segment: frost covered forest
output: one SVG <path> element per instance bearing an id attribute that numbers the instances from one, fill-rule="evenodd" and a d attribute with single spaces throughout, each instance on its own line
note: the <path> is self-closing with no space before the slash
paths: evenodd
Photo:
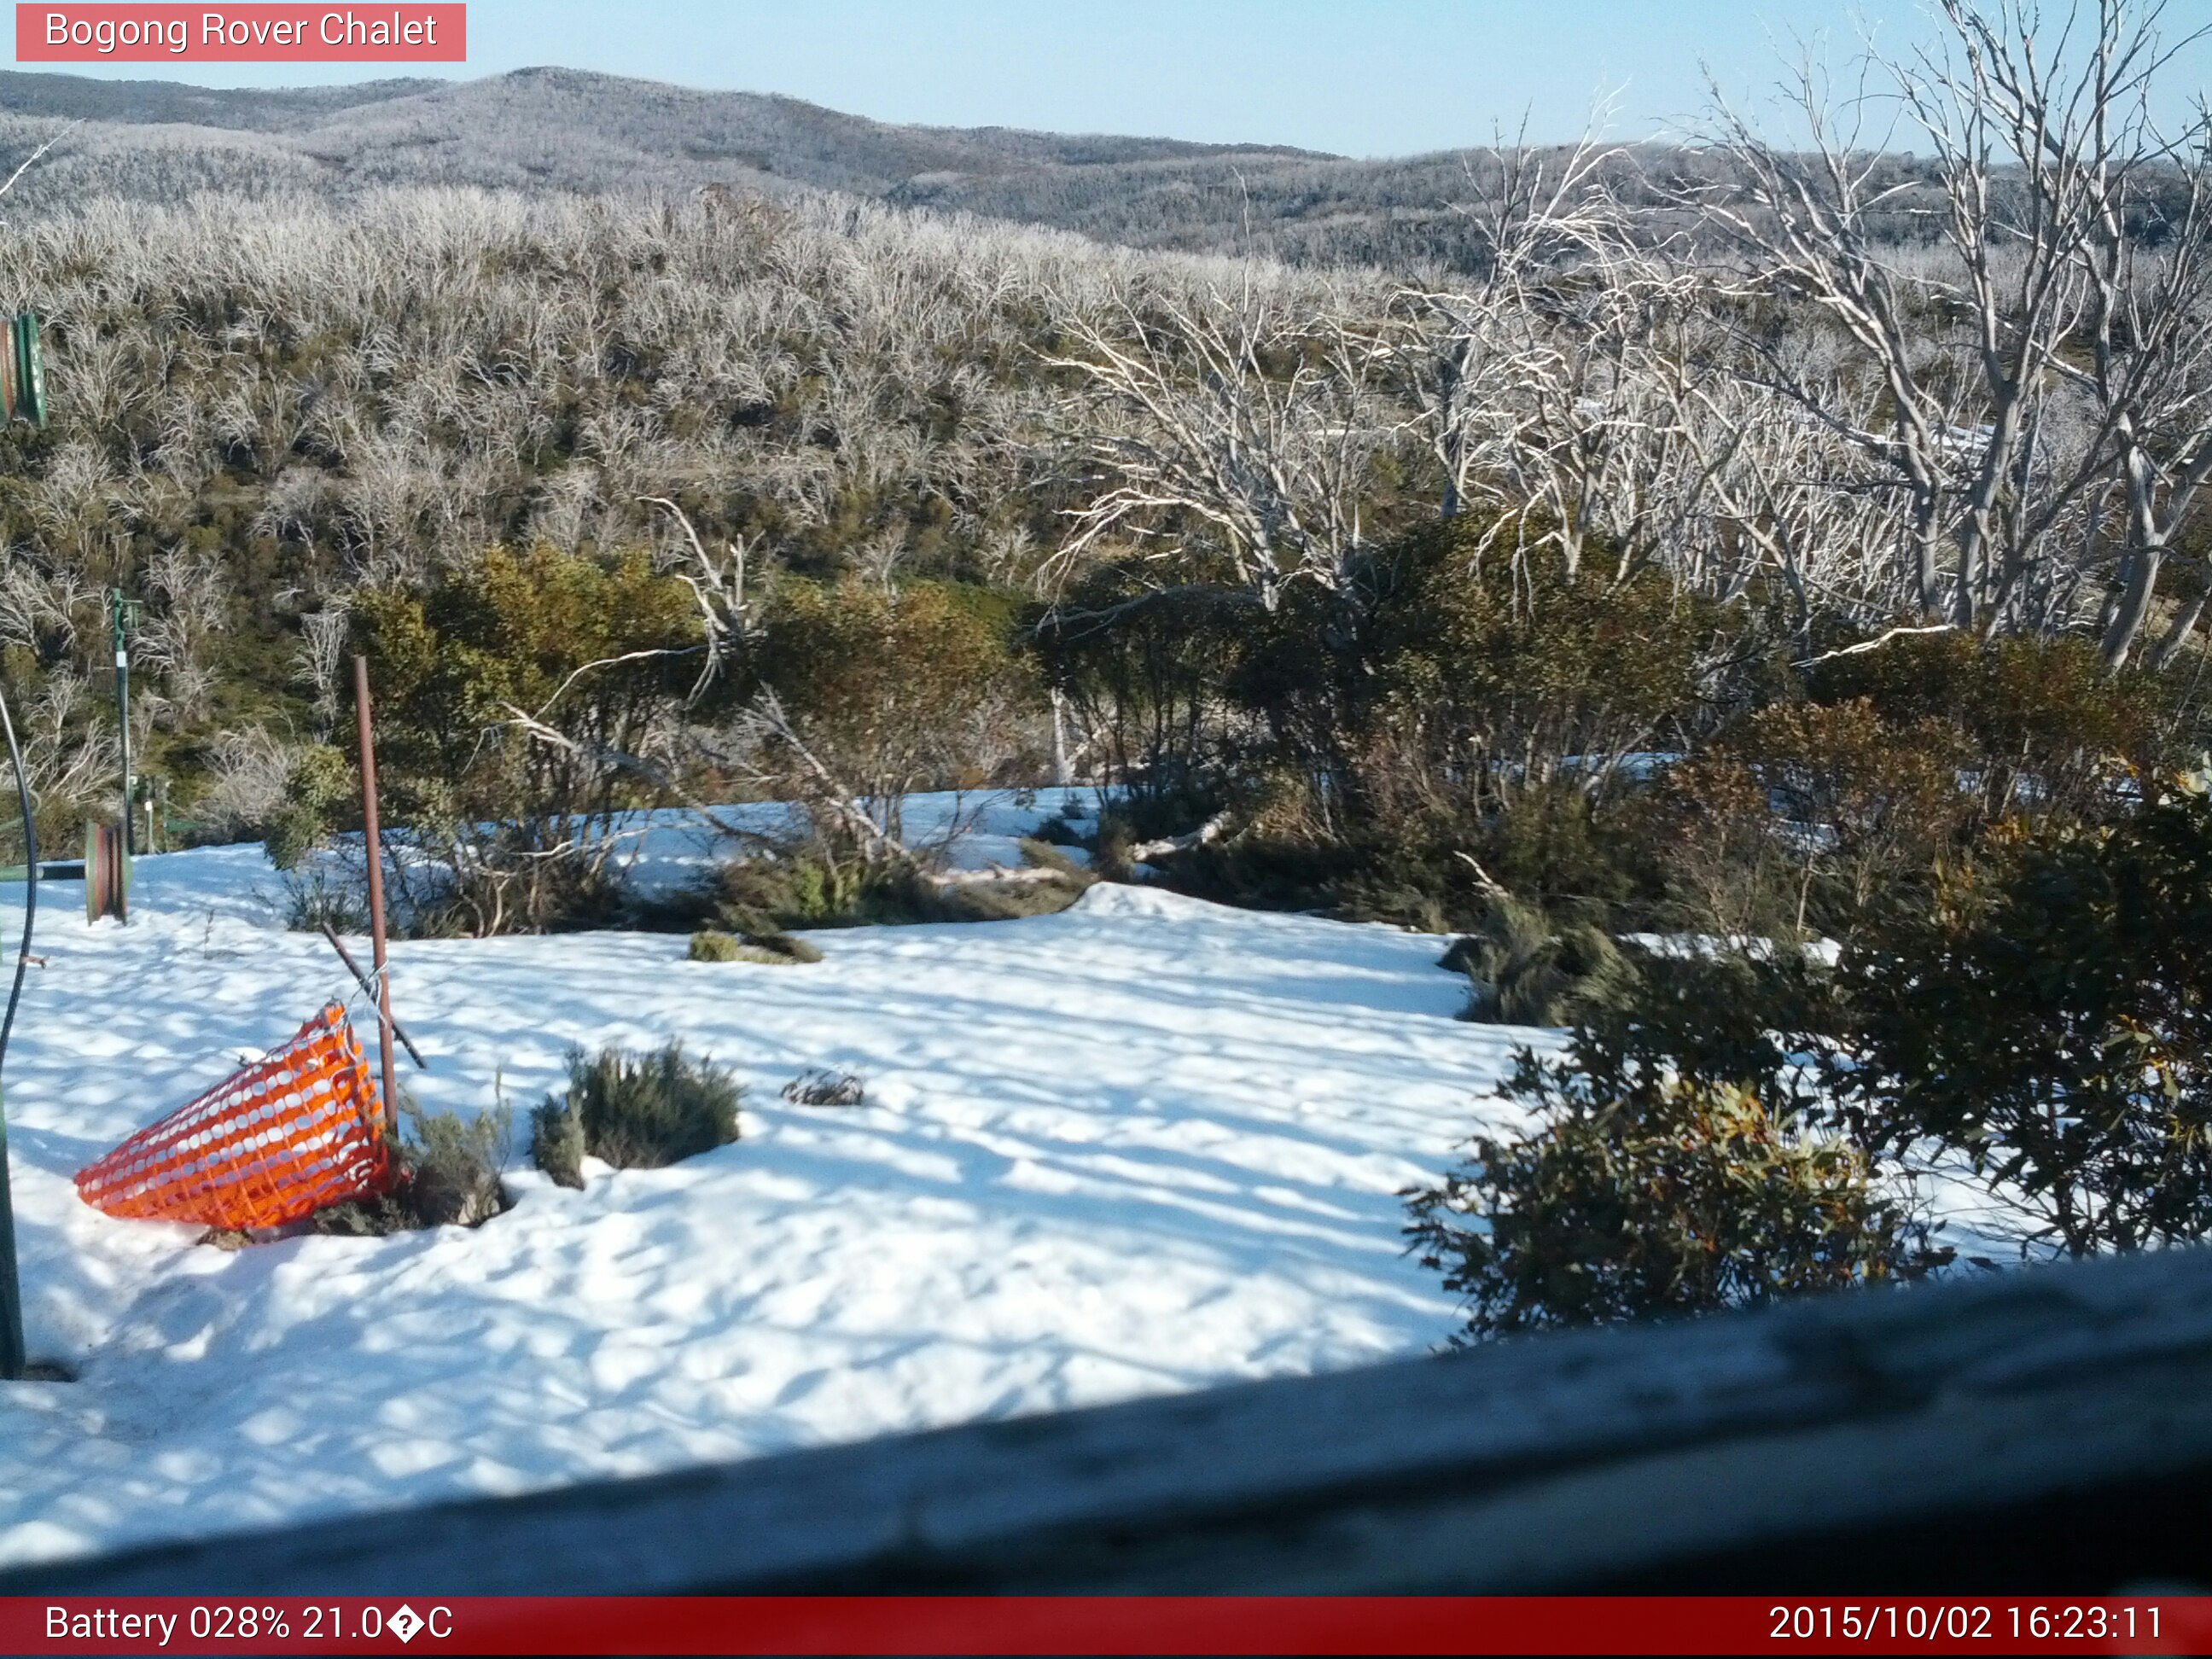
<path id="1" fill-rule="evenodd" d="M 264 838 L 289 863 L 348 827 L 346 656 L 368 652 L 385 700 L 393 821 L 442 854 L 414 925 L 460 933 L 693 922 L 628 909 L 611 876 L 611 824 L 633 808 L 772 798 L 807 803 L 809 842 L 732 866 L 715 913 L 745 935 L 927 908 L 929 872 L 896 820 L 913 791 L 1103 785 L 1116 804 L 1084 850 L 1097 872 L 1148 867 L 1199 895 L 1462 933 L 1475 1009 L 1516 1024 L 1578 1026 L 1580 1069 L 1523 1079 L 1565 1124 L 1431 1195 L 1423 1238 L 1501 1327 L 1564 1316 L 1447 1218 L 1570 1178 L 1607 1135 L 1685 1119 L 1735 1167 L 1771 1167 L 1796 1255 L 1679 1292 L 1694 1299 L 1928 1269 L 1898 1158 L 1935 1142 L 2016 1198 L 2036 1237 L 2080 1251 L 2206 1230 L 2203 972 L 2179 943 L 2205 908 L 2205 484 L 2212 465 L 2212 133 L 2161 131 L 2148 112 L 2166 58 L 2155 12 L 2085 5 L 2104 50 L 2037 57 L 2014 5 L 1949 0 L 1950 58 L 1873 69 L 1902 137 L 1875 148 L 1814 76 L 1799 90 L 1814 142 L 1785 148 L 1719 108 L 1699 149 L 1514 148 L 1386 167 L 1288 155 L 1146 154 L 1135 143 L 938 135 L 921 161 L 841 118 L 802 124 L 818 183 L 789 178 L 790 110 L 647 178 L 648 134 L 596 182 L 538 168 L 526 82 L 230 121 L 220 137 L 14 116 L 9 165 L 51 141 L 9 205 L 3 301 L 47 319 L 54 422 L 0 437 L 0 658 L 48 833 L 64 840 L 118 789 L 107 688 L 107 589 L 141 599 L 137 747 L 181 839 Z M 1620 941 L 1648 933 L 1838 944 L 1841 966 L 1815 986 L 1756 952 L 1659 975 Z M 2011 989 L 2042 952 L 2083 968 L 2039 1012 Z M 592 82 L 584 108 L 631 97 L 665 129 L 692 96 Z M 1850 1046 L 1880 1063 L 1808 1079 L 1803 1055 Z M 1719 1036 L 1682 1012 L 1724 1006 L 1761 1017 Z M 1853 1136 L 1804 1142 L 1793 1126 L 1832 1110 Z M 2094 1097 L 2087 1128 L 2037 1117 Z M 1905 996 L 1940 970 L 1955 1000 Z"/>

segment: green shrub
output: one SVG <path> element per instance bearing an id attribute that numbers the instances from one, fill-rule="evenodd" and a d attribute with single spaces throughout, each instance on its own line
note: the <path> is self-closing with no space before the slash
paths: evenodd
<path id="1" fill-rule="evenodd" d="M 451 1112 L 428 1113 L 402 1099 L 404 1133 L 394 1156 L 395 1178 L 390 1190 L 374 1198 L 328 1206 L 312 1216 L 309 1225 L 318 1233 L 362 1237 L 448 1225 L 475 1227 L 511 1206 L 501 1179 L 511 1152 L 512 1115 L 503 1101 L 496 1109 L 465 1120 Z"/>
<path id="2" fill-rule="evenodd" d="M 2132 817 L 2106 830 L 2046 823 L 1995 837 L 1978 860 L 1945 871 L 1931 906 L 1903 907 L 1844 954 L 1836 978 L 1852 1016 L 1832 1085 L 1877 1142 L 1900 1148 L 1928 1141 L 1965 1156 L 2022 1215 L 2028 1238 L 2081 1255 L 2212 1237 L 2212 799 L 2179 791 L 2155 798 Z"/>
<path id="3" fill-rule="evenodd" d="M 1620 570 L 1612 559 L 1590 558 L 1572 572 L 1551 548 L 1512 550 L 1516 532 L 1466 514 L 1428 523 L 1364 552 L 1342 593 L 1303 588 L 1270 619 L 1232 686 L 1245 705 L 1267 724 L 1285 761 L 1311 775 L 1333 776 L 1329 793 L 1342 813 L 1378 823 L 1425 816 L 1446 801 L 1485 812 L 1493 802 L 1570 778 L 1581 787 L 1627 752 L 1650 747 L 1654 732 L 1695 721 L 1705 696 L 1701 664 L 1726 619 L 1715 605 L 1680 592 L 1656 568 Z M 1518 892 L 1528 887 L 1500 871 L 1498 878 Z"/>
<path id="4" fill-rule="evenodd" d="M 820 950 L 784 931 L 795 926 L 813 928 L 1000 921 L 1056 912 L 1070 906 L 1097 878 L 1070 863 L 1064 871 L 1048 862 L 1049 878 L 1002 880 L 933 878 L 916 864 L 882 864 L 842 876 L 825 861 L 796 854 L 784 857 L 741 859 L 725 865 L 720 873 L 714 916 L 720 932 L 738 936 L 746 946 L 796 962 L 819 961 Z M 1040 856 L 1050 860 L 1050 850 L 1039 847 Z"/>
<path id="5" fill-rule="evenodd" d="M 644 756 L 696 679 L 699 623 L 690 589 L 655 570 L 643 552 L 605 561 L 540 546 L 521 554 L 497 546 L 426 590 L 362 589 L 351 612 L 356 644 L 369 657 L 376 682 L 380 775 L 386 823 L 410 834 L 440 872 L 429 890 L 409 894 L 416 866 L 395 866 L 393 884 L 424 930 L 484 935 L 607 925 L 619 915 L 623 900 L 607 871 L 618 812 L 659 803 L 664 787 Z"/>
<path id="6" fill-rule="evenodd" d="M 1322 889 L 1331 912 L 1352 920 L 1386 921 L 1435 933 L 1480 928 L 1488 913 L 1492 890 L 1480 873 L 1533 904 L 1589 910 L 1634 909 L 1658 889 L 1634 814 L 1595 799 L 1573 783 L 1557 781 L 1525 787 L 1480 807 L 1469 800 L 1433 801 L 1420 809 L 1366 821 L 1348 829 Z"/>
<path id="7" fill-rule="evenodd" d="M 1844 1030 L 1845 1011 L 1832 971 L 1802 951 L 1749 945 L 1741 950 L 1679 941 L 1671 952 L 1639 952 L 1634 986 L 1619 1003 L 1586 1007 L 1569 1042 L 1571 1062 L 1606 1098 L 1635 1095 L 1656 1075 L 1748 1090 L 1778 1115 L 1828 1122 L 1833 1104 L 1815 1054 Z"/>
<path id="8" fill-rule="evenodd" d="M 845 865 L 796 849 L 780 856 L 750 856 L 727 861 L 719 871 L 713 914 L 719 928 L 756 941 L 794 927 L 817 928 L 858 925 L 896 910 L 902 892 L 892 872 Z"/>
<path id="9" fill-rule="evenodd" d="M 1992 823 L 2019 813 L 2103 819 L 2118 800 L 2112 787 L 2130 772 L 2154 773 L 2169 761 L 2171 684 L 2147 672 L 2109 673 L 2095 645 L 2087 639 L 2008 636 L 1985 641 L 1972 632 L 1899 637 L 1875 650 L 1833 658 L 1810 671 L 1812 695 L 1826 703 L 1863 699 L 1895 728 L 1930 721 L 1949 726 L 1966 740 L 1984 821 Z"/>
<path id="10" fill-rule="evenodd" d="M 695 933 L 689 944 L 688 960 L 704 963 L 749 963 L 772 965 L 793 965 L 822 961 L 822 953 L 811 944 L 780 933 L 742 938 L 712 928 Z"/>
<path id="11" fill-rule="evenodd" d="M 1162 586 L 1155 562 L 1142 558 L 1098 566 L 1030 622 L 1030 646 L 1047 682 L 1062 693 L 1077 723 L 1102 745 L 1097 760 L 1120 787 L 1117 810 L 1143 817 L 1138 839 L 1200 823 L 1210 810 L 1190 799 L 1203 795 L 1224 754 L 1219 720 L 1226 685 L 1239 668 L 1261 615 L 1250 593 L 1192 581 Z M 1188 822 L 1157 828 L 1148 816 L 1162 806 Z"/>
<path id="12" fill-rule="evenodd" d="M 584 1133 L 579 1116 L 565 1099 L 549 1098 L 532 1111 L 531 1153 L 533 1164 L 557 1185 L 579 1189 L 584 1185 L 580 1162 L 586 1153 Z"/>
<path id="13" fill-rule="evenodd" d="M 775 583 L 763 605 L 736 689 L 755 697 L 772 695 L 789 726 L 768 730 L 759 759 L 777 799 L 808 803 L 816 836 L 840 863 L 872 863 L 881 850 L 854 836 L 853 802 L 860 799 L 885 841 L 898 845 L 902 799 L 916 789 L 976 786 L 979 754 L 1012 710 L 1035 697 L 1034 678 L 1009 649 L 1014 614 L 1005 595 L 965 584 L 919 580 L 892 589 L 854 580 L 830 586 L 788 576 Z"/>
<path id="14" fill-rule="evenodd" d="M 1678 919 L 1703 932 L 1796 940 L 1810 929 L 1845 935 L 1862 924 L 1874 907 L 1919 902 L 1932 884 L 1936 864 L 1961 836 L 1973 805 L 1958 783 L 1972 750 L 1955 725 L 1925 716 L 1902 726 L 1885 719 L 1867 699 L 1823 705 L 1800 702 L 1774 704 L 1739 721 L 1699 753 L 1669 769 L 1644 816 Z"/>
<path id="15" fill-rule="evenodd" d="M 280 870 L 295 872 L 311 852 L 325 844 L 334 830 L 349 822 L 359 827 L 359 783 L 354 767 L 341 750 L 319 743 L 298 752 L 287 778 L 283 800 L 268 826 L 264 845 L 271 862 Z"/>
<path id="16" fill-rule="evenodd" d="M 1041 836 L 1021 838 L 1018 844 L 1026 866 L 1051 871 L 1086 885 L 1097 879 L 1088 867 L 1066 855 L 1062 847 L 1080 846 L 1080 842 L 1059 842 Z"/>
<path id="17" fill-rule="evenodd" d="M 1054 872 L 1042 879 L 965 879 L 945 882 L 924 879 L 915 902 L 929 920 L 949 922 L 981 922 L 1013 920 L 1055 914 L 1071 907 L 1096 880 L 1088 872 Z"/>
<path id="18" fill-rule="evenodd" d="M 823 952 L 809 940 L 780 931 L 747 936 L 745 942 L 750 947 L 781 962 L 799 964 L 818 963 L 824 959 Z"/>
<path id="19" fill-rule="evenodd" d="M 1029 839 L 1054 848 L 1086 848 L 1091 845 L 1092 837 L 1085 834 L 1080 826 L 1082 820 L 1054 816 L 1042 819 Z"/>
<path id="20" fill-rule="evenodd" d="M 745 959 L 746 946 L 736 935 L 711 929 L 703 929 L 691 935 L 687 953 L 687 960 L 706 963 L 725 963 Z"/>
<path id="21" fill-rule="evenodd" d="M 1468 974 L 1471 994 L 1464 1018 L 1476 1021 L 1541 1026 L 1565 1025 L 1596 1008 L 1620 1006 L 1633 990 L 1638 978 L 1635 968 L 1611 938 L 1588 919 L 1575 918 L 1556 922 L 1537 908 L 1510 897 L 1496 897 L 1479 929 L 1455 941 L 1443 964 Z"/>
<path id="22" fill-rule="evenodd" d="M 1545 903 L 1630 905 L 1657 890 L 1648 848 L 1638 842 L 1634 821 L 1618 801 L 1626 787 L 1610 793 L 1595 793 L 1577 778 L 1528 784 L 1504 798 L 1447 845 L 1471 848 L 1491 877 L 1510 891 Z"/>
<path id="23" fill-rule="evenodd" d="M 1607 1093 L 1570 1066 L 1542 1063 L 1524 1051 L 1512 1091 L 1537 1111 L 1534 1126 L 1518 1137 L 1475 1139 L 1470 1158 L 1435 1188 L 1407 1194 L 1412 1248 L 1465 1303 L 1468 1322 L 1456 1342 L 1534 1330 L 1755 1305 L 1790 1295 L 1919 1278 L 1948 1262 L 1904 1186 L 1846 1138 L 1808 1133 L 1746 1089 L 1648 1075 L 1632 1091 Z"/>
<path id="24" fill-rule="evenodd" d="M 650 1054 L 635 1055 L 609 1048 L 591 1057 L 580 1048 L 570 1051 L 566 1096 L 551 1096 L 533 1116 L 533 1149 L 544 1147 L 556 1165 L 546 1171 L 558 1180 L 574 1166 L 568 1155 L 579 1136 L 583 1152 L 621 1169 L 664 1167 L 738 1139 L 741 1090 L 726 1069 L 684 1055 L 680 1042 L 672 1042 Z M 556 1121 L 562 1113 L 575 1119 L 574 1134 Z"/>
<path id="25" fill-rule="evenodd" d="M 509 1154 L 512 1118 L 505 1104 L 465 1121 L 453 1113 L 414 1114 L 410 1125 L 416 1139 L 407 1158 L 406 1191 L 409 1206 L 423 1225 L 476 1225 L 507 1207 L 507 1200 L 499 1181 Z"/>
<path id="26" fill-rule="evenodd" d="M 1704 1101 L 1741 1094 L 1783 1127 L 1846 1136 L 1869 1162 L 1948 1156 L 1981 1177 L 2027 1249 L 2051 1249 L 2077 1255 L 2212 1239 L 2212 804 L 2203 793 L 2153 785 L 2151 799 L 2114 823 L 2087 825 L 2054 815 L 2001 825 L 1970 854 L 1942 860 L 1924 889 L 1905 883 L 1892 900 L 1871 905 L 1831 969 L 1795 950 L 1694 951 L 1647 959 L 1624 1002 L 1583 1008 L 1568 1051 L 1577 1108 L 1618 1140 L 1628 1124 L 1661 1125 L 1681 1109 L 1664 1091 L 1681 1087 Z M 1592 1146 L 1590 1126 L 1563 1115 L 1561 1136 Z M 1567 1087 L 1564 1071 L 1534 1092 L 1547 1109 Z M 1626 1170 L 1643 1154 L 1627 1146 L 1617 1155 Z"/>

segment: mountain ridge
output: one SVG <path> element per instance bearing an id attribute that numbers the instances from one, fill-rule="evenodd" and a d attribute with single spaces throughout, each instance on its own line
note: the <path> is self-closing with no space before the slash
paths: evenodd
<path id="1" fill-rule="evenodd" d="M 111 82 L 40 72 L 0 71 L 0 164 L 11 167 L 40 142 L 67 135 L 19 186 L 10 209 L 33 211 L 98 195 L 173 202 L 202 192 L 326 194 L 407 184 L 592 193 L 638 189 L 830 190 L 899 204 L 1068 229 L 1108 243 L 1200 252 L 1256 252 L 1304 263 L 1468 263 L 1480 258 L 1462 202 L 1474 150 L 1370 161 L 1268 143 L 1217 144 L 1158 137 L 1053 133 L 1006 126 L 936 127 L 882 122 L 777 94 L 712 91 L 551 65 L 459 82 L 400 79 L 332 88 L 217 89 L 169 82 Z"/>

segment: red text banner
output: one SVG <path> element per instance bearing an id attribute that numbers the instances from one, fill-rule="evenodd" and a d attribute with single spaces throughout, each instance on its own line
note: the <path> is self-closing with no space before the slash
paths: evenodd
<path id="1" fill-rule="evenodd" d="M 15 8 L 15 56 L 17 62 L 463 62 L 466 55 L 466 7 L 464 3 L 364 4 L 238 3 L 234 4 L 114 3 L 35 3 L 20 0 Z"/>
<path id="2" fill-rule="evenodd" d="M 372 1598 L 0 1598 L 0 1651 L 21 1655 L 287 1654 L 1170 1655 L 1955 1653 L 2212 1654 L 2212 1598 L 1831 1597 L 865 1597 L 471 1598 L 422 1595 Z"/>

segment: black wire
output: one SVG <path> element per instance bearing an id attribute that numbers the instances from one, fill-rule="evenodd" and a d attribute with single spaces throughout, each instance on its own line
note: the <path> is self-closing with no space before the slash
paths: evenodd
<path id="1" fill-rule="evenodd" d="M 4 1017 L 0 1018 L 0 1066 L 4 1066 L 4 1060 L 23 984 L 32 943 L 39 876 L 39 863 L 33 807 L 23 759 L 4 695 L 0 693 L 0 727 L 4 727 L 5 738 L 16 778 L 25 837 L 26 856 L 26 902 L 23 933 Z"/>

